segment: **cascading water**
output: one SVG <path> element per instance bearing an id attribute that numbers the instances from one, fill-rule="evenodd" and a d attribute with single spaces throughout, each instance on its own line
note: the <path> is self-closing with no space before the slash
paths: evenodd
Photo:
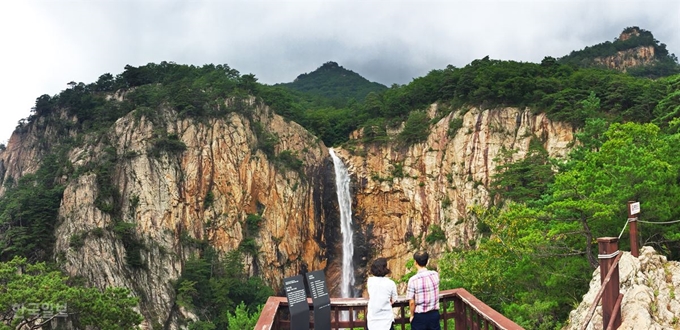
<path id="1" fill-rule="evenodd" d="M 335 170 L 336 190 L 340 212 L 341 222 L 341 231 L 343 243 L 341 291 L 341 298 L 350 298 L 354 296 L 353 289 L 355 280 L 354 275 L 353 254 L 354 250 L 353 241 L 351 199 L 349 188 L 350 178 L 347 170 L 341 159 L 337 156 L 332 148 L 328 150 L 332 158 Z"/>

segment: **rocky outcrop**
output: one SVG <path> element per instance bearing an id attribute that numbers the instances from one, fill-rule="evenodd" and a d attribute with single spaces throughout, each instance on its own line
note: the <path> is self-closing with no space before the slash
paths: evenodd
<path id="1" fill-rule="evenodd" d="M 625 72 L 630 68 L 639 67 L 651 64 L 656 61 L 655 54 L 655 48 L 652 46 L 641 46 L 635 48 L 619 51 L 614 55 L 603 57 L 598 57 L 593 59 L 593 63 L 598 66 L 603 66 L 609 69 L 613 69 Z"/>
<path id="2" fill-rule="evenodd" d="M 415 249 L 426 247 L 432 253 L 434 265 L 442 252 L 454 247 L 467 247 L 477 238 L 475 209 L 483 209 L 489 206 L 488 185 L 496 171 L 501 150 L 517 150 L 513 157 L 519 159 L 525 156 L 531 139 L 538 138 L 552 157 L 562 157 L 566 155 L 574 138 L 572 127 L 567 124 L 551 122 L 544 114 L 535 115 L 527 109 L 507 108 L 485 110 L 473 109 L 447 114 L 433 126 L 426 142 L 404 147 L 395 144 L 379 145 L 362 143 L 361 131 L 355 133 L 348 148 L 336 151 L 344 160 L 353 176 L 354 218 L 359 242 L 365 242 L 356 259 L 362 266 L 377 256 L 386 257 L 394 278 L 399 278 L 408 271 L 405 266 Z M 443 111 L 435 104 L 428 109 L 431 117 Z M 366 275 L 366 270 L 359 266 L 358 276 Z M 449 132 L 457 126 L 453 121 L 459 123 L 457 131 Z"/>
<path id="3" fill-rule="evenodd" d="M 593 63 L 598 66 L 602 66 L 607 68 L 625 72 L 630 68 L 639 67 L 651 64 L 656 61 L 655 47 L 651 45 L 647 46 L 640 46 L 619 51 L 614 55 L 602 57 L 597 57 L 593 59 Z M 618 41 L 622 42 L 632 38 L 640 36 L 640 30 L 637 28 L 629 28 L 620 34 Z"/>
<path id="4" fill-rule="evenodd" d="M 648 329 L 652 330 L 673 329 L 680 327 L 680 292 L 676 292 L 680 286 L 680 264 L 676 261 L 667 261 L 666 257 L 658 254 L 652 247 L 642 247 L 639 258 L 634 257 L 628 252 L 624 252 L 619 264 L 620 291 L 623 295 L 621 309 L 622 323 L 618 330 Z M 600 270 L 598 268 L 593 274 L 588 293 L 583 296 L 583 300 L 576 309 L 571 312 L 568 324 L 563 329 L 568 330 L 581 328 L 597 293 L 601 286 Z M 602 329 L 602 307 L 598 306 L 592 319 L 586 329 Z"/>

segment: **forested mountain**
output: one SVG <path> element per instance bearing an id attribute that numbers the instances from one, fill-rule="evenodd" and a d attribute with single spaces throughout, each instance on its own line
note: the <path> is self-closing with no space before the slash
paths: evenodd
<path id="1" fill-rule="evenodd" d="M 337 104 L 345 104 L 348 100 L 353 99 L 357 101 L 363 101 L 366 96 L 372 92 L 381 92 L 388 88 L 381 84 L 375 82 L 371 82 L 360 75 L 350 70 L 346 69 L 335 62 L 330 61 L 325 63 L 320 67 L 309 73 L 300 74 L 293 82 L 279 84 L 294 90 L 329 99 Z"/>
<path id="2" fill-rule="evenodd" d="M 680 259 L 680 227 L 670 221 L 680 218 L 676 204 L 680 194 L 680 74 L 651 79 L 627 66 L 626 73 L 588 64 L 574 52 L 571 57 L 530 63 L 481 58 L 463 67 L 437 68 L 405 85 L 379 86 L 331 62 L 289 84 L 267 85 L 224 64 L 196 66 L 164 62 L 126 68 L 119 74 L 106 73 L 93 83 L 71 83 L 59 94 L 38 96 L 31 116 L 20 123 L 0 157 L 0 310 L 1 322 L 40 323 L 38 318 L 11 321 L 16 298 L 27 303 L 73 301 L 72 324 L 114 329 L 141 322 L 151 328 L 231 329 L 248 327 L 264 298 L 277 290 L 283 277 L 323 268 L 331 284 L 337 271 L 339 227 L 332 169 L 327 147 L 332 146 L 353 171 L 356 239 L 358 291 L 362 290 L 366 263 L 379 256 L 389 256 L 395 278 L 406 275 L 412 249 L 430 249 L 442 276 L 442 289 L 462 287 L 526 328 L 558 329 L 588 288 L 597 255 L 595 237 L 619 235 L 626 218 L 626 201 L 641 201 L 645 221 L 660 223 L 641 227 L 641 241 L 674 260 Z M 638 31 L 642 39 L 626 39 L 650 48 L 660 57 L 665 48 L 644 31 L 627 29 L 623 33 Z M 95 320 L 81 315 L 99 312 L 91 306 L 114 311 Z M 604 58 L 613 54 L 599 51 L 589 58 Z M 99 294 L 87 289 L 90 285 L 102 290 Z M 26 274 L 14 272 L 18 267 L 27 269 Z"/>
<path id="3" fill-rule="evenodd" d="M 623 71 L 635 76 L 655 78 L 667 76 L 680 73 L 680 65 L 675 54 L 669 54 L 665 44 L 656 40 L 651 32 L 635 26 L 626 28 L 617 39 L 612 42 L 608 41 L 576 51 L 572 51 L 570 54 L 559 59 L 561 63 L 570 64 L 582 67 L 601 67 Z"/>

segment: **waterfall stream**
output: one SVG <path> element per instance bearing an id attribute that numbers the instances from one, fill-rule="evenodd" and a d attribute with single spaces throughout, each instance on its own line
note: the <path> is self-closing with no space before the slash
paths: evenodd
<path id="1" fill-rule="evenodd" d="M 333 161 L 335 171 L 336 191 L 338 198 L 338 203 L 340 211 L 341 223 L 341 231 L 343 244 L 342 247 L 342 270 L 341 293 L 341 298 L 350 298 L 354 296 L 353 290 L 355 279 L 354 275 L 353 254 L 354 248 L 353 241 L 351 199 L 349 187 L 350 179 L 347 169 L 340 158 L 336 155 L 332 147 L 329 152 Z"/>

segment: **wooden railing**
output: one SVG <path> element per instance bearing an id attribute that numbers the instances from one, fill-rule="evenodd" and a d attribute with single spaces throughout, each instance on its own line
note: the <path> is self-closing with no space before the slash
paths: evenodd
<path id="1" fill-rule="evenodd" d="M 440 311 L 443 330 L 509 329 L 523 329 L 521 327 L 488 306 L 465 290 L 459 289 L 440 291 Z M 331 329 L 366 329 L 366 323 L 365 318 L 368 298 L 331 298 Z M 290 322 L 288 312 L 288 305 L 285 297 L 270 297 L 263 309 L 255 329 L 260 330 L 285 330 L 290 329 Z M 401 296 L 392 306 L 399 311 L 395 318 L 395 329 L 404 330 L 409 322 L 407 310 L 409 302 Z M 310 329 L 313 329 L 313 318 L 311 314 L 313 307 L 311 299 L 307 299 L 310 309 Z"/>
<path id="2" fill-rule="evenodd" d="M 622 324 L 621 307 L 621 302 L 624 295 L 620 293 L 619 272 L 619 262 L 622 255 L 618 248 L 618 238 L 613 237 L 598 238 L 599 252 L 598 256 L 600 265 L 601 287 L 596 296 L 581 326 L 581 330 L 585 330 L 591 321 L 597 307 L 602 300 L 602 307 L 603 329 L 608 330 L 613 330 L 618 328 Z"/>

